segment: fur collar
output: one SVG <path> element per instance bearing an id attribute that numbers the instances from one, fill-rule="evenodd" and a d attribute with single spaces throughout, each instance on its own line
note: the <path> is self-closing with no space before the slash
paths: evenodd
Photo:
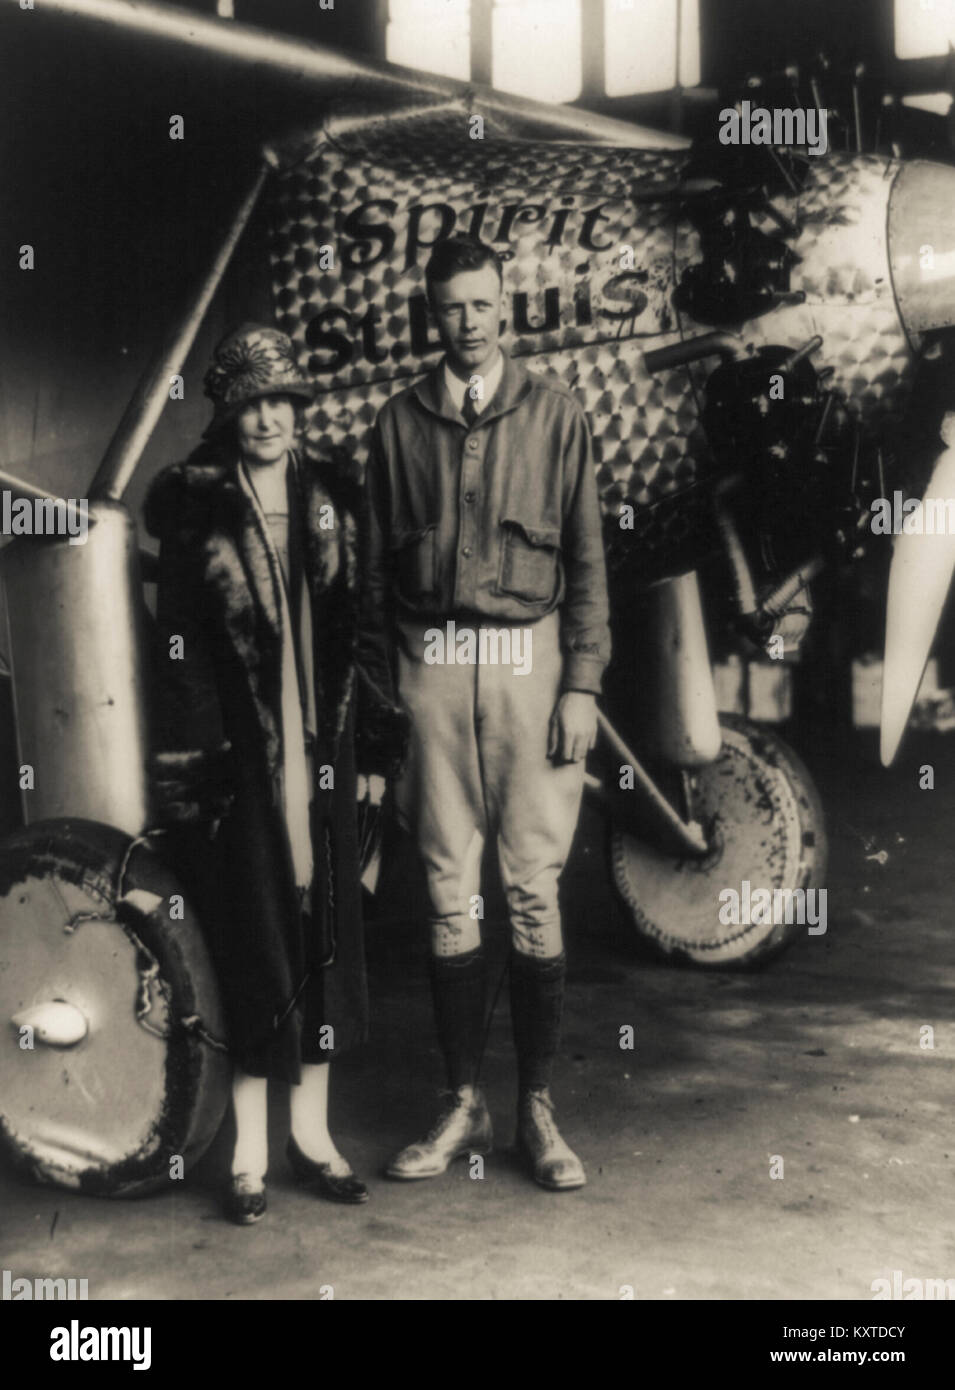
<path id="1" fill-rule="evenodd" d="M 270 770 L 279 769 L 281 752 L 281 663 L 280 576 L 273 552 L 255 510 L 237 482 L 235 463 L 194 458 L 161 473 L 150 489 L 143 512 L 148 531 L 163 542 L 171 540 L 198 565 L 198 572 L 189 567 L 202 587 L 216 626 L 223 632 L 245 672 L 261 729 Z M 354 653 L 358 613 L 357 532 L 354 509 L 343 504 L 345 489 L 318 460 L 299 454 L 296 459 L 305 523 L 304 565 L 312 606 L 319 747 L 322 756 L 334 758 L 345 725 L 354 682 Z"/>

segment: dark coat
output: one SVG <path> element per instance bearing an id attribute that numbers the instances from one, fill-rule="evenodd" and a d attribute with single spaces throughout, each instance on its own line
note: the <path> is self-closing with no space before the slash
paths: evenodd
<path id="1" fill-rule="evenodd" d="M 166 801 L 166 821 L 189 820 L 188 806 L 200 823 L 174 833 L 172 843 L 178 866 L 199 903 L 222 988 L 232 1051 L 239 1065 L 250 1074 L 299 1081 L 301 1061 L 326 1061 L 365 1036 L 367 1009 L 362 936 L 355 784 L 357 771 L 391 776 L 400 766 L 406 735 L 406 716 L 355 668 L 358 605 L 357 494 L 325 464 L 300 455 L 298 469 L 305 524 L 304 566 L 311 600 L 317 723 L 316 765 L 334 768 L 334 789 L 315 789 L 312 823 L 314 870 L 311 917 L 302 917 L 278 790 L 282 755 L 280 577 L 257 514 L 237 481 L 235 464 L 207 447 L 157 477 L 144 505 L 147 529 L 161 541 L 156 647 L 158 702 L 154 723 L 167 777 L 172 764 L 180 775 L 176 801 Z M 172 637 L 184 639 L 183 659 L 169 659 Z M 225 809 L 216 834 L 208 828 Z"/>

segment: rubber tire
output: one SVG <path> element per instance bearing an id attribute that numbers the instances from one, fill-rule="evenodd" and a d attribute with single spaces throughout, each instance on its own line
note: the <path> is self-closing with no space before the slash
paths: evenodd
<path id="1" fill-rule="evenodd" d="M 7 1017 L 43 997 L 49 980 L 51 994 L 82 1006 L 89 1019 L 89 1034 L 73 1048 L 20 1050 L 17 1032 L 9 1028 L 0 1048 L 0 1144 L 17 1169 L 36 1180 L 103 1196 L 137 1196 L 169 1184 L 172 1159 L 179 1157 L 186 1174 L 215 1137 L 228 1102 L 231 1073 L 218 988 L 195 913 L 169 868 L 146 842 L 133 848 L 123 875 L 123 900 L 116 902 L 116 884 L 131 838 L 110 826 L 78 819 L 57 819 L 33 824 L 0 842 L 0 1000 Z M 88 1107 L 78 1113 L 71 1099 L 78 1086 L 89 1098 Z M 183 916 L 171 917 L 169 899 L 174 893 L 183 896 Z M 20 1068 L 34 1069 L 26 1104 Z M 156 975 L 147 990 L 144 973 L 156 966 Z M 130 1075 L 134 1055 L 142 1069 Z M 127 901 L 133 889 L 147 896 Z"/>

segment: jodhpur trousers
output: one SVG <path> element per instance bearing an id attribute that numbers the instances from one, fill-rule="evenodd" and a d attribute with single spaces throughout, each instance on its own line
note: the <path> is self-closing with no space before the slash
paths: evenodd
<path id="1" fill-rule="evenodd" d="M 485 622 L 486 629 L 520 635 L 522 664 L 454 660 L 461 650 L 449 641 L 440 661 L 425 661 L 434 627 L 404 623 L 399 648 L 399 689 L 413 722 L 407 767 L 396 789 L 399 815 L 416 835 L 426 870 L 431 910 L 432 951 L 435 956 L 460 955 L 480 945 L 480 866 L 485 840 L 494 834 L 514 949 L 526 956 L 549 959 L 562 950 L 557 883 L 570 849 L 578 817 L 584 777 L 584 762 L 556 764 L 547 758 L 548 726 L 559 696 L 562 667 L 557 613 L 515 629 L 501 623 Z M 457 619 L 457 630 L 469 629 L 479 637 L 481 618 Z M 478 658 L 483 644 L 471 643 Z"/>

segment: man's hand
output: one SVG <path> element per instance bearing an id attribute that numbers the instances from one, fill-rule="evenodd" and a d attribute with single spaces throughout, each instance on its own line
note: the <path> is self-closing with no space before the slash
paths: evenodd
<path id="1" fill-rule="evenodd" d="M 386 787 L 385 778 L 374 774 L 368 777 L 362 774 L 357 775 L 357 800 L 360 802 L 368 799 L 372 806 L 379 806 L 382 801 Z"/>
<path id="2" fill-rule="evenodd" d="M 560 762 L 577 762 L 583 759 L 596 742 L 597 722 L 596 697 L 590 693 L 579 691 L 566 691 L 559 699 L 550 720 L 548 739 L 548 757 Z"/>

